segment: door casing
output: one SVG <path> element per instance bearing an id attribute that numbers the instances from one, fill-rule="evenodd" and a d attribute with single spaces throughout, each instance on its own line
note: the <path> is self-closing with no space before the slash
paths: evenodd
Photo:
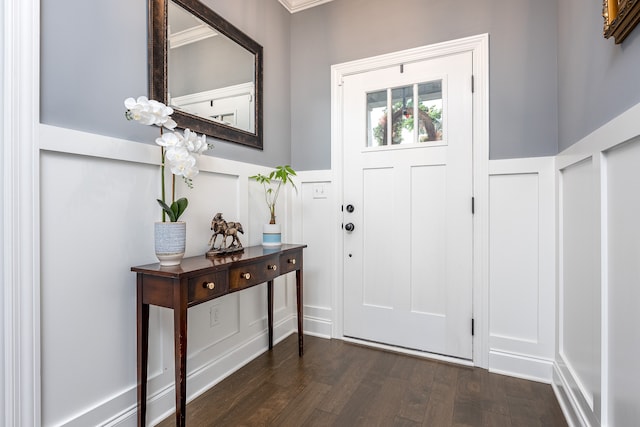
<path id="1" fill-rule="evenodd" d="M 474 36 L 333 65 L 331 69 L 331 113 L 332 117 L 331 134 L 331 157 L 334 188 L 336 192 L 335 223 L 342 224 L 343 185 L 342 112 L 342 80 L 344 76 L 416 61 L 430 59 L 450 54 L 471 51 L 473 60 L 473 112 L 472 116 L 473 130 L 473 191 L 475 202 L 475 212 L 473 220 L 473 306 L 474 320 L 473 365 L 488 368 L 488 346 L 489 328 L 488 309 L 489 305 L 488 290 L 488 207 L 489 111 L 489 38 L 488 33 Z M 335 273 L 333 295 L 333 319 L 332 338 L 359 342 L 343 336 L 343 230 L 336 226 Z M 459 359 L 381 345 L 367 343 L 367 345 L 391 349 L 416 355 L 461 363 Z"/>

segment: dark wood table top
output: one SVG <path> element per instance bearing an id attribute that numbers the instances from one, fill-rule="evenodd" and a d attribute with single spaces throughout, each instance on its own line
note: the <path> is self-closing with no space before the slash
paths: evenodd
<path id="1" fill-rule="evenodd" d="M 259 245 L 244 248 L 242 252 L 238 252 L 222 256 L 209 257 L 202 255 L 184 258 L 178 266 L 162 266 L 158 263 L 149 264 L 140 266 L 132 267 L 131 271 L 165 277 L 177 278 L 180 277 L 188 277 L 193 274 L 200 273 L 207 269 L 213 271 L 226 268 L 231 264 L 237 265 L 241 265 L 245 262 L 254 262 L 259 258 L 282 254 L 299 249 L 306 248 L 307 244 L 282 244 L 281 246 L 275 247 L 266 247 Z"/>

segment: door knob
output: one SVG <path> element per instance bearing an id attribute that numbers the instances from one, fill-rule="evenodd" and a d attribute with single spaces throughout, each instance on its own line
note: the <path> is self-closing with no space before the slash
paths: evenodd
<path id="1" fill-rule="evenodd" d="M 345 226 L 345 230 L 349 232 L 351 232 L 353 231 L 355 227 L 353 223 L 347 223 Z"/>
<path id="2" fill-rule="evenodd" d="M 346 207 L 347 212 L 351 213 L 354 212 L 354 206 L 352 204 L 348 204 Z"/>

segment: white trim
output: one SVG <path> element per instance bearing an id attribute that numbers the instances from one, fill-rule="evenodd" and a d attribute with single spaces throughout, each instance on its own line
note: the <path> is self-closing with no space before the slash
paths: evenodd
<path id="1" fill-rule="evenodd" d="M 488 33 L 470 37 L 334 65 L 331 68 L 331 111 L 332 121 L 331 138 L 332 168 L 335 173 L 333 181 L 336 195 L 336 223 L 341 224 L 341 212 L 343 180 L 342 172 L 343 164 L 341 142 L 342 126 L 342 82 L 344 76 L 360 73 L 394 65 L 463 52 L 471 51 L 473 56 L 473 71 L 475 86 L 473 101 L 473 165 L 474 195 L 476 199 L 476 211 L 474 217 L 474 247 L 473 300 L 476 334 L 473 343 L 473 363 L 477 366 L 488 367 L 488 337 L 489 333 L 488 310 L 488 234 L 488 208 L 489 118 L 489 38 Z M 336 267 L 334 285 L 335 310 L 333 322 L 333 337 L 343 339 L 343 303 L 342 230 L 337 229 L 336 234 L 335 263 Z"/>
<path id="2" fill-rule="evenodd" d="M 607 159 L 605 152 L 600 152 L 598 159 L 599 168 L 600 200 L 599 212 L 600 216 L 600 258 L 601 272 L 600 270 L 601 284 L 600 294 L 601 300 L 600 306 L 601 314 L 600 351 L 601 362 L 600 397 L 600 419 L 603 426 L 608 425 L 609 419 L 609 318 L 609 254 L 608 245 L 609 241 L 608 212 L 609 205 Z"/>
<path id="3" fill-rule="evenodd" d="M 523 379 L 550 384 L 552 380 L 553 363 L 553 359 L 540 358 L 528 355 L 519 354 L 508 351 L 503 351 L 492 349 L 490 352 L 490 365 L 489 372 L 501 374 Z"/>
<path id="4" fill-rule="evenodd" d="M 40 349 L 39 232 L 39 157 L 37 127 L 39 120 L 39 34 L 40 0 L 6 0 L 3 4 L 4 9 L 3 80 L 3 145 L 2 149 L 3 169 L 3 244 L 4 338 L 4 415 L 1 422 L 9 426 L 33 426 L 41 424 Z"/>
<path id="5" fill-rule="evenodd" d="M 282 5 L 291 13 L 294 13 L 326 3 L 327 3 L 333 0 L 279 0 Z"/>
<path id="6" fill-rule="evenodd" d="M 218 100 L 225 98 L 229 98 L 244 95 L 250 95 L 252 100 L 254 95 L 254 82 L 247 82 L 222 88 L 214 89 L 171 98 L 170 105 L 174 105 L 181 106 L 199 102 Z"/>
<path id="7" fill-rule="evenodd" d="M 173 33 L 169 34 L 169 48 L 173 49 L 213 37 L 219 35 L 212 28 L 204 24 L 202 24 L 197 26 Z"/>
<path id="8" fill-rule="evenodd" d="M 555 394 L 566 420 L 570 427 L 579 426 L 587 426 L 592 425 L 588 422 L 588 418 L 578 403 L 574 394 L 556 361 L 553 367 L 553 377 L 552 386 Z"/>

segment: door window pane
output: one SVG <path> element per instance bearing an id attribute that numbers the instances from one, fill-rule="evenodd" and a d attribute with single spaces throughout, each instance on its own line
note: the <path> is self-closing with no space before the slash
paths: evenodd
<path id="1" fill-rule="evenodd" d="M 367 94 L 367 147 L 373 147 L 387 145 L 386 138 L 387 116 L 387 90 L 383 90 L 381 91 L 373 92 Z"/>
<path id="2" fill-rule="evenodd" d="M 442 117 L 443 113 L 442 86 L 442 79 L 424 83 L 418 85 L 419 114 L 418 138 L 418 142 L 434 141 L 443 139 Z"/>
<path id="3" fill-rule="evenodd" d="M 392 135 L 391 144 L 405 144 L 414 142 L 413 109 L 413 85 L 392 89 Z"/>

